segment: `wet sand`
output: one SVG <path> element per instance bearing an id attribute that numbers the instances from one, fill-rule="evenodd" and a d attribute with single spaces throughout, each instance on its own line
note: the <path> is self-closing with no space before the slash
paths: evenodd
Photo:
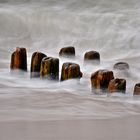
<path id="1" fill-rule="evenodd" d="M 140 140 L 140 115 L 136 115 L 138 116 L 125 117 L 121 118 L 109 119 L 89 120 L 66 120 L 46 121 L 14 121 L 0 122 L 0 140 Z"/>

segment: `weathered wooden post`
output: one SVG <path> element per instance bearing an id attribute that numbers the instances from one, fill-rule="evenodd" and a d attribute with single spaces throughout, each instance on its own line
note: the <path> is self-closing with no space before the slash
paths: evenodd
<path id="1" fill-rule="evenodd" d="M 116 62 L 118 63 L 114 64 L 113 68 L 117 70 L 125 70 L 129 69 L 129 64 L 125 62 Z"/>
<path id="2" fill-rule="evenodd" d="M 137 83 L 134 88 L 134 95 L 140 95 L 140 83 Z"/>
<path id="3" fill-rule="evenodd" d="M 61 76 L 61 81 L 67 80 L 70 79 L 80 79 L 82 76 L 82 72 L 80 70 L 80 66 L 79 65 L 75 63 L 67 62 L 68 63 L 64 63 L 62 67 Z"/>
<path id="4" fill-rule="evenodd" d="M 90 52 L 86 52 L 84 56 L 84 62 L 86 63 L 93 64 L 91 63 L 99 64 L 100 60 L 100 56 L 99 52 L 95 51 L 88 51 Z"/>
<path id="5" fill-rule="evenodd" d="M 71 46 L 67 47 L 65 47 L 60 49 L 59 56 L 68 57 L 74 57 L 75 55 L 75 48 Z"/>
<path id="6" fill-rule="evenodd" d="M 92 91 L 96 92 L 94 93 L 99 93 L 99 94 L 103 92 L 107 92 L 108 87 L 110 80 L 114 79 L 114 76 L 112 71 L 104 70 L 99 70 L 97 71 L 93 73 L 92 73 L 91 77 L 91 81 Z"/>
<path id="7" fill-rule="evenodd" d="M 17 47 L 15 52 L 13 52 L 11 56 L 11 60 L 10 69 L 13 70 L 20 70 L 27 71 L 27 59 L 26 48 L 21 48 Z"/>
<path id="8" fill-rule="evenodd" d="M 59 59 L 58 58 L 46 57 L 42 59 L 40 73 L 41 78 L 45 78 L 53 80 L 59 80 Z"/>
<path id="9" fill-rule="evenodd" d="M 121 79 L 115 78 L 117 79 L 113 79 L 109 82 L 108 91 L 109 93 L 118 92 L 125 93 L 126 89 L 126 80 L 125 79 Z"/>
<path id="10" fill-rule="evenodd" d="M 48 57 L 46 55 L 40 52 L 34 52 L 31 59 L 31 78 L 40 77 L 40 72 L 41 62 L 44 57 Z"/>

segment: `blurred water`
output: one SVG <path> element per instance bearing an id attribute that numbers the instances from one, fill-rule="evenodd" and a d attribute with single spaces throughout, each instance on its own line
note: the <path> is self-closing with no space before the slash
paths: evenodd
<path id="1" fill-rule="evenodd" d="M 80 119 L 89 118 L 96 119 L 118 117 L 129 115 L 135 115 L 140 113 L 140 102 L 139 97 L 133 97 L 133 90 L 135 83 L 138 83 L 140 78 L 140 46 L 140 0 L 122 0 L 118 1 L 108 0 L 70 0 L 39 0 L 0 0 L 0 121 L 7 120 L 48 120 L 71 119 Z M 31 56 L 33 52 L 38 51 L 44 52 L 49 56 L 53 56 L 58 57 L 58 53 L 61 47 L 74 45 L 76 49 L 76 58 L 71 60 L 62 58 L 60 60 L 60 71 L 63 62 L 72 61 L 79 64 L 84 75 L 80 82 L 72 80 L 64 82 L 55 82 L 37 79 L 30 79 L 30 66 Z M 90 78 L 91 73 L 102 68 L 112 70 L 114 64 L 119 61 L 124 61 L 129 63 L 130 67 L 130 71 L 124 72 L 114 71 L 115 77 L 127 79 L 127 86 L 126 95 L 116 93 L 111 96 L 106 95 L 98 96 L 91 93 Z M 17 46 L 26 47 L 28 52 L 28 73 L 12 75 L 9 68 L 11 54 Z M 100 52 L 101 58 L 101 63 L 98 67 L 93 65 L 85 66 L 83 64 L 83 56 L 85 51 L 95 50 Z"/>

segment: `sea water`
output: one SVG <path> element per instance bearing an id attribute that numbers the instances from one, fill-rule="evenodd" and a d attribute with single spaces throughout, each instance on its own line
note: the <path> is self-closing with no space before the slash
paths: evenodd
<path id="1" fill-rule="evenodd" d="M 133 96 L 133 93 L 135 84 L 140 82 L 140 17 L 140 1 L 138 0 L 86 0 L 21 0 L 0 0 L 0 121 L 40 121 L 65 120 L 108 119 L 140 114 L 140 96 Z M 78 83 L 76 80 L 69 80 L 62 82 L 55 82 L 47 80 L 35 79 L 30 79 L 30 71 L 31 57 L 34 51 L 39 51 L 45 53 L 46 55 L 59 58 L 59 51 L 61 48 L 67 46 L 74 46 L 76 50 L 76 57 L 72 59 L 66 58 L 60 58 L 60 70 L 59 75 L 61 75 L 61 70 L 63 62 L 74 62 L 80 65 L 83 76 Z M 111 95 L 106 94 L 100 95 L 95 95 L 91 90 L 90 75 L 98 69 L 105 69 L 112 70 L 116 78 L 123 78 L 127 80 L 126 93 L 127 94 L 115 93 Z M 15 51 L 16 47 L 25 47 L 27 51 L 28 72 L 24 73 L 10 74 L 10 64 L 11 54 Z M 84 65 L 84 52 L 94 50 L 99 52 L 101 57 L 100 65 Z M 130 69 L 126 71 L 118 71 L 112 69 L 115 63 L 121 61 L 129 63 Z"/>

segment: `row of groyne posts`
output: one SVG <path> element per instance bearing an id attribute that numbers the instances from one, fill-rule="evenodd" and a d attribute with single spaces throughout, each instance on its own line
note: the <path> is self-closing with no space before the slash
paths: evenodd
<path id="1" fill-rule="evenodd" d="M 31 74 L 31 78 L 38 78 L 44 79 L 55 80 L 59 81 L 59 58 L 49 57 L 48 58 L 46 54 L 39 52 L 34 52 L 31 59 L 31 68 L 30 70 Z M 111 93 L 118 92 L 125 93 L 126 89 L 126 80 L 124 79 L 114 78 L 114 76 L 113 71 L 103 69 L 99 69 L 101 70 L 96 71 L 91 74 L 91 87 L 93 92 L 99 94 L 105 92 Z M 16 49 L 17 50 L 12 53 L 11 58 L 10 68 L 12 71 L 15 70 L 20 70 L 27 71 L 27 53 L 26 48 L 21 48 L 17 47 Z M 80 70 L 80 68 L 79 64 L 68 62 L 62 64 L 61 76 L 60 81 L 62 81 L 70 79 L 80 79 L 83 75 L 83 74 Z M 84 57 L 84 61 L 88 63 L 100 63 L 100 56 L 99 52 L 95 51 L 90 51 L 85 53 Z M 62 57 L 75 57 L 75 48 L 70 46 L 71 47 L 65 47 L 61 49 L 60 48 L 59 56 Z M 129 64 L 125 62 L 119 62 L 114 65 L 114 69 L 122 70 L 126 70 L 129 69 Z M 137 83 L 134 87 L 134 95 L 140 95 L 140 83 Z"/>

